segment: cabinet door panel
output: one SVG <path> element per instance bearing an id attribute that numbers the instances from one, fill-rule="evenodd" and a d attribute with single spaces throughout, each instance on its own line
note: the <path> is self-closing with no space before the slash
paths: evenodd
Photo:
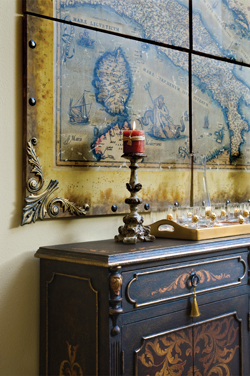
<path id="1" fill-rule="evenodd" d="M 155 376 L 175 375 L 180 376 L 244 376 L 249 375 L 248 352 L 248 339 L 247 316 L 248 298 L 246 294 L 233 298 L 227 299 L 200 307 L 201 317 L 192 319 L 184 312 L 179 312 L 126 325 L 122 329 L 122 347 L 125 351 L 124 360 L 124 375 Z"/>
<path id="2" fill-rule="evenodd" d="M 135 374 L 139 376 L 145 375 L 149 376 L 174 375 L 178 376 L 182 375 L 193 376 L 193 353 L 192 328 L 188 328 L 172 331 L 165 334 L 154 336 L 144 339 L 142 347 L 136 351 L 135 360 Z"/>
<path id="3" fill-rule="evenodd" d="M 155 318 L 133 323 L 122 327 L 122 347 L 124 351 L 124 375 L 153 375 L 162 376 L 170 372 L 169 374 L 189 376 L 189 370 L 193 363 L 192 346 L 192 319 L 183 311 L 162 316 Z"/>
<path id="4" fill-rule="evenodd" d="M 204 376 L 209 375 L 213 376 L 215 375 L 228 376 L 249 375 L 248 337 L 247 313 L 248 311 L 248 295 L 242 295 L 235 298 L 227 299 L 217 302 L 200 306 L 201 317 L 194 318 L 193 334 L 194 338 L 194 363 L 197 370 Z"/>
<path id="5" fill-rule="evenodd" d="M 219 375 L 223 376 L 236 375 L 242 375 L 241 368 L 241 323 L 235 314 L 231 314 L 231 315 L 206 322 L 197 326 L 193 327 L 194 357 L 194 374 L 203 375 Z"/>

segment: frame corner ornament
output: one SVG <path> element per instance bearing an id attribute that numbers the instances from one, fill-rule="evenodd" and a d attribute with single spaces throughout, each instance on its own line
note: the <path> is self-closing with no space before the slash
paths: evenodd
<path id="1" fill-rule="evenodd" d="M 50 195 L 59 188 L 59 181 L 51 179 L 47 187 L 44 192 L 38 193 L 43 188 L 44 180 L 43 171 L 34 147 L 37 143 L 37 139 L 33 137 L 27 144 L 27 153 L 29 158 L 27 162 L 32 166 L 31 173 L 35 173 L 35 177 L 30 178 L 27 182 L 26 188 L 30 194 L 25 199 L 26 205 L 23 209 L 23 212 L 21 225 L 30 224 L 31 222 L 35 223 L 37 219 L 43 220 L 48 212 L 49 217 L 54 218 L 58 215 L 60 210 L 59 205 L 64 212 L 68 211 L 72 215 L 80 216 L 82 215 L 86 215 L 89 209 L 89 205 L 87 203 L 82 207 L 78 206 L 74 203 L 65 198 L 57 197 L 49 200 Z"/>

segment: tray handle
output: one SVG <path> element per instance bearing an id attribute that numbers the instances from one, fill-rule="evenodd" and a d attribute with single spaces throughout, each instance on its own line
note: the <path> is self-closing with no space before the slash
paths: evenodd
<path id="1" fill-rule="evenodd" d="M 197 236 L 196 231 L 195 229 L 188 229 L 184 227 L 173 221 L 167 220 L 168 219 L 163 219 L 158 221 L 151 224 L 150 226 L 151 230 L 151 234 L 157 236 L 155 237 L 169 238 L 180 239 L 184 239 L 197 240 Z M 160 230 L 160 227 L 164 225 L 170 226 L 172 227 L 168 230 L 164 230 L 164 229 Z"/>

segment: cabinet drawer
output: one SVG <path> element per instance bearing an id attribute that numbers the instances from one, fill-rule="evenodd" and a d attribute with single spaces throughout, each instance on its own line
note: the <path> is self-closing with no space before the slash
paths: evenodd
<path id="1" fill-rule="evenodd" d="M 190 277 L 191 272 L 195 272 L 198 276 L 200 280 L 196 290 L 197 294 L 214 291 L 218 289 L 236 286 L 247 283 L 247 251 L 233 256 L 217 258 L 213 258 L 185 263 L 147 269 L 141 269 L 137 271 L 123 273 L 123 297 L 126 296 L 123 302 L 123 309 L 126 311 L 133 309 L 177 299 L 189 296 L 193 294 L 193 288 L 191 288 Z"/>

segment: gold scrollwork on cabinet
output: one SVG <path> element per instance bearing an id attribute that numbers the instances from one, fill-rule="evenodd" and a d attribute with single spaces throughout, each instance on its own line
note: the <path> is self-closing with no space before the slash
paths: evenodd
<path id="1" fill-rule="evenodd" d="M 169 375 L 182 376 L 206 376 L 215 375 L 232 376 L 232 367 L 236 367 L 240 371 L 240 357 L 235 355 L 240 346 L 239 322 L 234 316 L 230 316 L 207 322 L 191 327 L 175 331 L 165 335 L 157 336 L 148 340 L 144 339 L 143 345 L 136 353 L 137 360 L 136 375 L 161 376 Z"/>
<path id="2" fill-rule="evenodd" d="M 184 273 L 182 274 L 168 286 L 151 292 L 151 296 L 157 293 L 163 293 L 167 291 L 171 291 L 173 289 L 177 289 L 177 287 L 181 287 L 179 288 L 184 289 L 187 287 L 187 282 L 190 276 L 190 275 L 189 271 L 188 273 Z M 200 282 L 201 283 L 205 282 L 216 281 L 230 278 L 231 276 L 230 274 L 226 273 L 222 273 L 218 275 L 216 275 L 207 270 L 200 270 L 195 273 L 198 275 Z"/>
<path id="3" fill-rule="evenodd" d="M 60 365 L 59 376 L 83 376 L 83 372 L 81 366 L 76 361 L 76 355 L 79 345 L 73 346 L 68 343 L 68 340 L 67 343 L 69 360 L 66 360 L 62 361 Z"/>

